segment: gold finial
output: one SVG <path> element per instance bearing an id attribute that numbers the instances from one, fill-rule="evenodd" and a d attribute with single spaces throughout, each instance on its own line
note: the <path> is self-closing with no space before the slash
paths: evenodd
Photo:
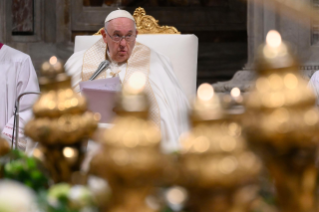
<path id="1" fill-rule="evenodd" d="M 299 71 L 299 64 L 297 59 L 293 52 L 293 51 L 290 45 L 282 40 L 281 36 L 276 30 L 271 30 L 267 35 L 265 44 L 260 46 L 256 56 L 255 67 L 256 71 L 260 73 L 260 74 L 272 72 L 277 72 L 277 70 L 289 67 L 290 71 L 297 72 Z"/>
<path id="2" fill-rule="evenodd" d="M 129 79 L 127 84 L 125 84 L 123 90 L 125 95 L 126 94 L 130 94 L 135 95 L 139 94 L 143 92 L 147 81 L 146 77 L 143 73 L 139 72 L 136 72 L 132 74 L 132 75 Z"/>
<path id="3" fill-rule="evenodd" d="M 127 83 L 123 86 L 122 94 L 119 97 L 115 111 L 118 115 L 122 116 L 135 114 L 135 115 L 140 117 L 141 118 L 147 119 L 149 114 L 149 109 L 150 105 L 146 94 L 144 91 L 144 88 L 147 81 L 146 77 L 143 73 L 139 72 L 135 72 L 129 79 Z"/>
<path id="4" fill-rule="evenodd" d="M 45 90 L 56 89 L 57 87 L 56 88 L 57 84 L 61 89 L 61 86 L 65 87 L 70 87 L 71 79 L 71 77 L 66 74 L 63 66 L 61 61 L 55 56 L 52 56 L 49 60 L 44 62 L 41 66 L 41 76 L 39 77 L 39 81 L 40 87 L 42 91 Z"/>
<path id="5" fill-rule="evenodd" d="M 64 71 L 61 61 L 55 56 L 52 56 L 49 60 L 49 61 L 44 62 L 41 67 L 41 74 L 42 76 L 51 77 L 55 76 L 60 73 L 63 73 Z"/>
<path id="6" fill-rule="evenodd" d="M 193 122 L 200 122 L 205 120 L 209 120 L 218 119 L 224 116 L 223 111 L 221 105 L 219 96 L 215 93 L 213 88 L 210 84 L 206 83 L 205 83 L 201 85 L 200 85 L 197 92 L 197 97 L 193 103 L 193 107 L 192 118 Z"/>
<path id="7" fill-rule="evenodd" d="M 71 85 L 71 77 L 66 74 L 63 67 L 62 62 L 56 58 L 58 57 L 52 56 L 50 59 L 42 64 L 41 69 L 42 76 L 38 78 L 42 94 L 38 100 L 33 107 L 33 112 L 36 117 L 59 117 L 65 114 L 82 114 L 87 108 L 87 104 L 86 99 L 78 94 L 72 90 Z"/>

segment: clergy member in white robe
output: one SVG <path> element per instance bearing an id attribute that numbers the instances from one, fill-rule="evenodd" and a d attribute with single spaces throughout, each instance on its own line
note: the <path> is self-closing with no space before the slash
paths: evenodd
<path id="1" fill-rule="evenodd" d="M 21 93 L 28 92 L 39 92 L 39 87 L 36 73 L 31 60 L 29 56 L 6 45 L 2 45 L 0 49 L 0 122 L 0 130 L 2 133 L 2 137 L 6 138 L 10 143 L 12 138 L 14 119 L 15 103 L 17 98 Z M 24 126 L 32 116 L 32 106 L 38 96 L 33 94 L 31 95 L 26 95 L 20 99 L 20 106 L 19 137 L 18 146 L 20 150 L 26 150 L 27 140 L 24 135 Z"/>
<path id="2" fill-rule="evenodd" d="M 189 130 L 188 112 L 189 104 L 187 99 L 179 84 L 173 71 L 172 65 L 167 57 L 156 52 L 143 44 L 135 43 L 137 32 L 134 19 L 132 15 L 126 11 L 122 10 L 117 10 L 110 13 L 105 20 L 105 29 L 101 32 L 103 37 L 91 47 L 86 50 L 74 53 L 69 59 L 65 65 L 65 70 L 72 78 L 72 83 L 75 90 L 79 91 L 79 83 L 82 81 L 87 81 L 95 72 L 103 60 L 110 60 L 110 65 L 101 72 L 96 79 L 110 78 L 118 76 L 123 84 L 127 81 L 131 74 L 137 71 L 142 72 L 147 76 L 148 80 L 145 88 L 151 102 L 150 117 L 161 129 L 162 137 L 162 148 L 164 152 L 170 152 L 179 150 L 180 146 L 179 141 L 179 136 L 184 132 Z"/>

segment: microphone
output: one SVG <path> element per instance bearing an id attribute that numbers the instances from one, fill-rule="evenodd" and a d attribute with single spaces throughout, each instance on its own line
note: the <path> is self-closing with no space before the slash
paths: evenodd
<path id="1" fill-rule="evenodd" d="M 93 74 L 90 78 L 89 80 L 91 81 L 95 79 L 102 71 L 103 70 L 109 66 L 110 62 L 107 60 L 103 61 L 102 61 L 95 72 Z"/>

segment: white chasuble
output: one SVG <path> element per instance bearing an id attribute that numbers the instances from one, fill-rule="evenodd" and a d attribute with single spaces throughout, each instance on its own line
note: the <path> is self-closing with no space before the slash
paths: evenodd
<path id="1" fill-rule="evenodd" d="M 160 127 L 162 135 L 162 141 L 161 145 L 164 152 L 170 152 L 180 150 L 179 137 L 183 132 L 189 131 L 188 111 L 189 107 L 189 103 L 178 82 L 168 58 L 156 52 L 143 44 L 136 43 L 129 60 L 125 63 L 117 66 L 111 61 L 110 66 L 99 75 L 97 79 L 107 78 L 115 76 L 109 73 L 117 73 L 122 83 L 126 82 L 132 74 L 137 71 L 144 73 L 148 80 L 145 89 L 151 103 L 150 114 L 150 118 Z M 66 72 L 72 76 L 72 83 L 76 91 L 79 91 L 79 82 L 88 80 L 96 70 L 101 62 L 105 60 L 106 46 L 102 38 L 87 50 L 74 53 L 67 62 L 65 66 Z"/>
<path id="2" fill-rule="evenodd" d="M 39 88 L 38 83 L 37 76 L 35 71 L 31 60 L 29 56 L 23 53 L 8 46 L 4 45 L 0 50 L 0 100 L 0 128 L 3 137 L 4 137 L 8 140 L 12 139 L 13 126 L 14 120 L 15 102 L 17 98 L 21 93 L 28 92 L 39 92 Z M 24 136 L 24 126 L 32 116 L 32 105 L 39 96 L 31 94 L 32 95 L 26 95 L 20 99 L 20 110 L 19 117 L 20 115 L 19 128 L 19 144 L 18 142 L 19 149 L 26 149 L 26 139 Z"/>

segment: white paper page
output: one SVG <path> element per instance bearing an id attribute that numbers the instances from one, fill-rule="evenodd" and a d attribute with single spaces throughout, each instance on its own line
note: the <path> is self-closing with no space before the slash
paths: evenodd
<path id="1" fill-rule="evenodd" d="M 97 80 L 80 82 L 79 84 L 81 93 L 84 88 L 89 89 L 103 90 L 114 91 L 120 91 L 121 87 L 121 85 L 119 77 L 115 77 L 113 78 L 101 79 Z"/>
<path id="2" fill-rule="evenodd" d="M 120 90 L 121 84 L 119 78 L 115 77 L 116 78 L 111 78 L 98 80 L 81 82 L 80 87 L 81 93 L 87 98 L 88 102 L 88 108 L 93 112 L 100 113 L 101 117 L 100 123 L 111 123 L 115 115 L 113 110 L 115 106 L 116 96 Z"/>

